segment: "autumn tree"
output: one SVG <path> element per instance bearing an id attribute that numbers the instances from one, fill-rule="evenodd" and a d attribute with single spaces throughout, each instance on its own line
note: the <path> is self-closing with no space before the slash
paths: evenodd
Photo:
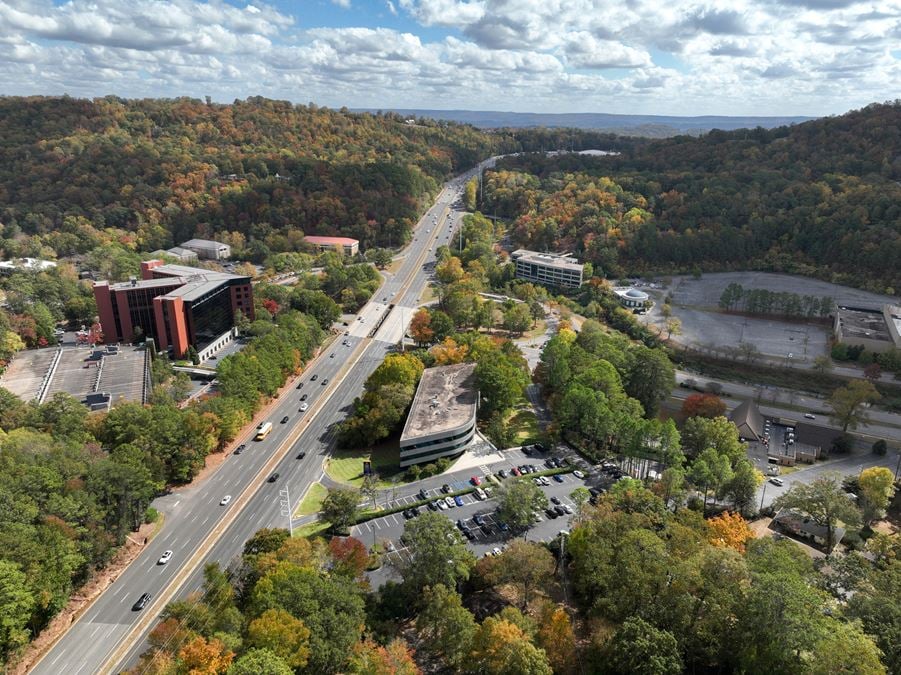
<path id="1" fill-rule="evenodd" d="M 414 661 L 412 652 L 404 641 L 400 638 L 393 639 L 387 646 L 383 646 L 370 639 L 366 638 L 355 646 L 346 672 L 358 675 L 419 675 L 421 671 Z"/>
<path id="2" fill-rule="evenodd" d="M 701 417 L 712 419 L 724 415 L 726 411 L 726 404 L 717 396 L 712 394 L 696 393 L 688 396 L 684 401 L 681 410 L 682 414 L 686 417 Z"/>
<path id="3" fill-rule="evenodd" d="M 413 316 L 410 325 L 410 334 L 419 345 L 424 345 L 432 342 L 435 334 L 431 327 L 431 313 L 425 308 L 420 308 Z"/>
<path id="4" fill-rule="evenodd" d="M 353 578 L 359 578 L 365 570 L 369 562 L 369 557 L 365 544 L 353 537 L 333 537 L 329 540 L 328 549 L 334 564 L 333 573 Z"/>
<path id="5" fill-rule="evenodd" d="M 754 535 L 747 523 L 738 513 L 726 511 L 708 520 L 707 524 L 710 530 L 708 540 L 713 546 L 731 548 L 741 553 L 745 551 L 745 545 Z"/>
<path id="6" fill-rule="evenodd" d="M 470 661 L 467 665 L 469 671 L 498 675 L 551 675 L 552 671 L 544 650 L 535 647 L 520 627 L 506 620 L 488 616 L 473 636 L 473 647 Z"/>
<path id="7" fill-rule="evenodd" d="M 523 610 L 527 607 L 536 588 L 545 588 L 552 581 L 555 568 L 554 558 L 548 549 L 539 544 L 522 540 L 515 540 L 508 545 L 493 568 L 493 580 L 495 584 L 512 583 L 518 588 Z"/>
<path id="8" fill-rule="evenodd" d="M 539 627 L 536 637 L 537 645 L 545 651 L 549 664 L 556 675 L 564 675 L 573 671 L 575 663 L 576 651 L 575 637 L 569 616 L 563 606 L 558 605 L 548 602 L 542 606 L 538 620 Z"/>
<path id="9" fill-rule="evenodd" d="M 235 654 L 224 647 L 221 641 L 215 638 L 208 640 L 201 636 L 198 636 L 179 650 L 178 659 L 187 672 L 199 675 L 217 675 L 225 673 L 229 669 Z"/>
<path id="10" fill-rule="evenodd" d="M 250 649 L 232 663 L 227 675 L 291 675 L 295 672 L 287 663 L 270 650 L 264 649 Z"/>
<path id="11" fill-rule="evenodd" d="M 267 649 L 283 659 L 286 664 L 295 669 L 301 669 L 305 667 L 309 658 L 309 643 L 310 631 L 301 620 L 295 618 L 285 611 L 280 609 L 268 609 L 249 624 L 247 630 L 248 645 L 262 649 Z"/>

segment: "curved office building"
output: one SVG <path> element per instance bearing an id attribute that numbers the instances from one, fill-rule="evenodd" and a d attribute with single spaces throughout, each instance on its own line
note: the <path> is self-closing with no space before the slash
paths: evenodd
<path id="1" fill-rule="evenodd" d="M 474 376 L 475 364 L 466 363 L 454 365 L 431 368 L 424 371 L 416 392 L 400 441 L 400 467 L 408 467 L 414 464 L 431 462 L 437 459 L 461 454 L 474 438 L 476 427 L 476 414 L 478 406 L 478 395 Z"/>

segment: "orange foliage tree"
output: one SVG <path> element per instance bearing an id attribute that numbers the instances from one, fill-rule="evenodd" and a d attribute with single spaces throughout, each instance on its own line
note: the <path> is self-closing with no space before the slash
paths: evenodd
<path id="1" fill-rule="evenodd" d="M 712 419 L 720 416 L 724 414 L 726 410 L 726 405 L 719 397 L 713 394 L 701 393 L 697 393 L 688 396 L 684 401 L 682 407 L 682 414 L 687 417 L 702 417 Z"/>
<path id="2" fill-rule="evenodd" d="M 727 511 L 707 521 L 710 531 L 708 539 L 713 546 L 732 548 L 740 552 L 744 552 L 746 544 L 754 535 L 747 523 L 739 514 Z"/>
<path id="3" fill-rule="evenodd" d="M 227 671 L 234 657 L 234 653 L 226 648 L 220 640 L 214 638 L 208 641 L 203 636 L 198 636 L 182 648 L 177 656 L 183 667 L 183 671 L 191 675 L 219 675 Z"/>
<path id="4" fill-rule="evenodd" d="M 431 343 L 434 337 L 434 332 L 431 327 L 431 316 L 427 309 L 421 308 L 414 315 L 411 321 L 410 328 L 410 333 L 416 342 L 421 345 Z"/>

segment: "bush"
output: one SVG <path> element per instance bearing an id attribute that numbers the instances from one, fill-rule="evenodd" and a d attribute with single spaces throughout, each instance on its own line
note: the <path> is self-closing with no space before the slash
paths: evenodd
<path id="1" fill-rule="evenodd" d="M 158 521 L 160 516 L 159 512 L 153 507 L 148 507 L 145 512 L 144 519 L 145 523 L 154 523 Z"/>
<path id="2" fill-rule="evenodd" d="M 883 439 L 878 439 L 872 446 L 872 452 L 879 456 L 885 456 L 887 452 L 887 442 Z"/>

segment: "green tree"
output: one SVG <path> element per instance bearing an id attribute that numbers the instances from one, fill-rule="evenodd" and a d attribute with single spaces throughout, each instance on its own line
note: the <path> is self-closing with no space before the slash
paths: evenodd
<path id="1" fill-rule="evenodd" d="M 529 376 L 520 368 L 503 355 L 498 354 L 492 357 L 479 359 L 475 369 L 475 376 L 480 395 L 480 403 L 479 412 L 484 419 L 488 419 L 496 412 L 502 412 L 510 409 L 522 396 L 525 389 L 529 382 Z"/>
<path id="2" fill-rule="evenodd" d="M 322 503 L 320 510 L 319 517 L 322 521 L 330 523 L 332 531 L 341 532 L 346 530 L 354 523 L 360 498 L 359 494 L 356 490 L 341 488 L 329 488 L 327 494 Z"/>
<path id="3" fill-rule="evenodd" d="M 417 632 L 427 652 L 443 659 L 449 668 L 459 672 L 465 664 L 471 648 L 472 639 L 477 627 L 473 614 L 462 605 L 462 599 L 459 594 L 443 585 L 439 584 L 433 587 L 426 587 L 423 592 L 423 604 L 416 621 Z"/>
<path id="4" fill-rule="evenodd" d="M 877 401 L 881 398 L 873 383 L 867 380 L 853 379 L 849 384 L 834 391 L 830 397 L 829 404 L 833 411 L 832 418 L 837 425 L 841 426 L 842 432 L 846 432 L 849 428 L 855 429 L 862 424 L 866 424 L 868 420 L 865 410 L 865 405 Z"/>
<path id="5" fill-rule="evenodd" d="M 307 668 L 310 672 L 323 673 L 339 671 L 346 662 L 354 645 L 359 641 L 365 621 L 364 605 L 357 585 L 346 583 L 346 579 L 334 580 L 315 570 L 296 566 L 290 563 L 283 563 L 261 578 L 250 593 L 249 616 L 257 618 L 270 609 L 287 611 L 294 618 L 301 618 L 309 631 L 309 660 Z"/>
<path id="6" fill-rule="evenodd" d="M 531 526 L 534 520 L 533 512 L 547 508 L 548 500 L 544 492 L 530 480 L 507 479 L 496 490 L 497 515 L 498 519 L 505 523 L 515 532 L 521 532 Z"/>
<path id="7" fill-rule="evenodd" d="M 833 675 L 837 673 L 853 673 L 857 675 L 883 675 L 888 672 L 880 660 L 882 654 L 871 638 L 865 634 L 858 623 L 839 621 L 833 621 L 831 627 L 810 653 L 810 657 L 804 668 L 805 675 Z"/>
<path id="8" fill-rule="evenodd" d="M 227 675 L 293 675 L 294 671 L 286 662 L 268 649 L 251 649 L 234 661 L 227 672 Z"/>
<path id="9" fill-rule="evenodd" d="M 503 323 L 504 327 L 507 331 L 521 335 L 531 327 L 533 322 L 533 318 L 528 306 L 523 303 L 514 303 L 503 313 Z"/>
<path id="10" fill-rule="evenodd" d="M 420 590 L 426 587 L 441 584 L 449 588 L 454 588 L 457 582 L 467 580 L 474 559 L 457 529 L 450 520 L 438 513 L 429 512 L 405 523 L 403 541 L 407 547 L 408 556 L 398 559 L 395 563 L 406 585 L 413 589 Z"/>
<path id="11" fill-rule="evenodd" d="M 890 469 L 883 467 L 869 467 L 861 471 L 858 481 L 862 501 L 864 522 L 868 525 L 885 511 L 894 493 L 894 476 Z"/>
<path id="12" fill-rule="evenodd" d="M 29 637 L 28 622 L 37 604 L 25 575 L 16 563 L 6 560 L 0 560 L 0 657 L 4 663 L 20 648 L 27 644 Z"/>
<path id="13" fill-rule="evenodd" d="M 883 653 L 883 660 L 889 672 L 894 673 L 901 672 L 901 604 L 897 600 L 901 595 L 901 563 L 898 558 L 897 544 L 890 549 L 889 555 L 882 558 L 877 565 L 870 567 L 865 580 L 848 601 L 847 611 L 850 616 L 861 621 L 866 634 L 872 636 L 876 643 Z"/>
<path id="14" fill-rule="evenodd" d="M 625 390 L 627 394 L 641 403 L 647 417 L 656 417 L 661 402 L 669 398 L 675 385 L 674 368 L 666 355 L 661 349 L 652 349 L 639 345 L 635 350 L 633 364 L 625 381 Z"/>
<path id="15" fill-rule="evenodd" d="M 764 477 L 747 459 L 741 459 L 734 465 L 732 477 L 725 487 L 726 496 L 731 499 L 732 503 L 742 515 L 750 515 L 756 507 L 756 496 L 759 486 L 763 483 Z"/>
<path id="16" fill-rule="evenodd" d="M 673 635 L 667 631 L 658 629 L 637 617 L 626 619 L 603 649 L 604 661 L 599 664 L 601 671 L 613 674 L 626 673 L 638 675 L 676 675 L 682 672 L 683 666 L 677 642 Z"/>
<path id="17" fill-rule="evenodd" d="M 795 483 L 787 492 L 776 499 L 773 503 L 774 509 L 795 509 L 807 515 L 817 524 L 827 529 L 826 550 L 831 553 L 834 543 L 834 530 L 837 523 L 842 522 L 852 527 L 860 522 L 861 516 L 859 508 L 847 497 L 836 474 L 820 476 L 809 483 Z"/>

